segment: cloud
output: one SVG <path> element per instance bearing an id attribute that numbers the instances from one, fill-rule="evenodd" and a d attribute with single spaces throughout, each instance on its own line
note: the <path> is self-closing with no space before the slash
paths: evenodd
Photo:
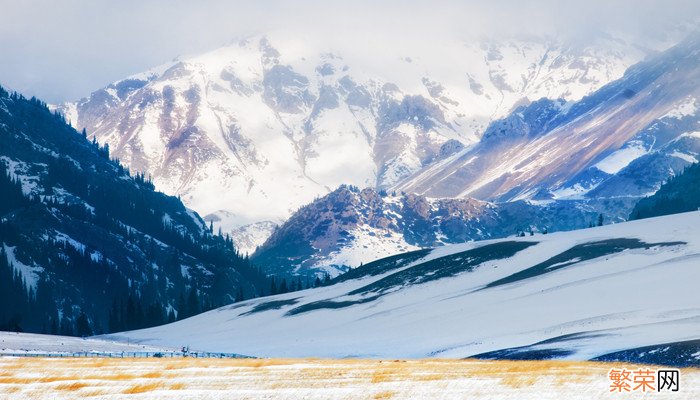
<path id="1" fill-rule="evenodd" d="M 700 14 L 700 2 L 693 0 L 678 0 L 663 2 L 649 0 L 587 1 L 446 1 L 388 0 L 384 1 L 356 0 L 350 1 L 270 0 L 248 1 L 205 0 L 195 1 L 173 0 L 75 0 L 51 1 L 29 0 L 18 1 L 0 0 L 3 17 L 0 26 L 0 47 L 2 51 L 0 82 L 16 90 L 54 102 L 76 99 L 105 84 L 170 60 L 179 55 L 203 52 L 222 45 L 238 37 L 276 30 L 322 38 L 339 46 L 372 43 L 377 47 L 415 42 L 424 45 L 436 40 L 497 35 L 538 35 L 555 32 L 582 40 L 608 29 L 624 32 L 643 46 L 645 41 L 662 35 L 665 29 L 697 18 Z"/>

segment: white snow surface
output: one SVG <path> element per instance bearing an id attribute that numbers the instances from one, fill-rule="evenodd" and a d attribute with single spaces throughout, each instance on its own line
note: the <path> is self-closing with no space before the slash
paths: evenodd
<path id="1" fill-rule="evenodd" d="M 238 252 L 243 255 L 247 254 L 250 255 L 254 253 L 258 246 L 265 242 L 265 241 L 279 225 L 271 221 L 262 221 L 256 223 L 250 224 L 235 228 L 231 232 L 231 237 Z"/>
<path id="2" fill-rule="evenodd" d="M 648 151 L 645 147 L 643 142 L 639 141 L 629 141 L 625 147 L 614 152 L 601 161 L 596 164 L 595 167 L 604 172 L 611 174 L 615 174 L 627 166 L 636 159 L 648 153 Z"/>
<path id="3" fill-rule="evenodd" d="M 500 241 L 537 241 L 536 245 L 527 248 L 509 258 L 485 262 L 472 271 L 426 283 L 401 287 L 372 301 L 334 309 L 322 308 L 289 316 L 285 314 L 293 308 L 317 301 L 348 301 L 371 297 L 376 293 L 347 295 L 351 292 L 394 272 L 342 282 L 331 286 L 237 303 L 165 326 L 110 335 L 106 338 L 160 346 L 189 345 L 193 349 L 275 357 L 377 357 L 386 358 L 441 357 L 465 357 L 490 351 L 528 345 L 565 335 L 579 333 L 582 337 L 548 345 L 572 351 L 565 359 L 586 359 L 624 349 L 700 338 L 700 299 L 697 294 L 697 283 L 700 278 L 700 213 L 692 212 L 575 231 L 521 238 L 512 238 L 440 247 L 406 268 L 440 257 Z M 578 263 L 513 283 L 484 289 L 487 284 L 533 266 L 580 244 L 616 238 L 637 238 L 648 243 L 684 241 L 685 245 L 659 246 L 629 250 Z M 296 300 L 294 305 L 278 303 L 278 308 L 251 313 L 257 305 Z"/>
<path id="4" fill-rule="evenodd" d="M 356 267 L 367 262 L 405 252 L 419 249 L 420 248 L 407 242 L 405 237 L 399 233 L 394 231 L 380 229 L 365 225 L 361 225 L 356 229 L 352 233 L 355 238 L 348 246 L 342 246 L 337 250 L 322 258 L 318 263 L 314 264 L 314 268 L 324 271 L 331 277 L 336 277 L 342 272 L 346 271 L 348 267 Z"/>
<path id="5" fill-rule="evenodd" d="M 83 338 L 63 336 L 8 332 L 0 331 L 0 355 L 5 354 L 31 354 L 93 352 L 154 352 L 177 351 L 177 349 L 171 349 L 140 344 L 90 338 Z"/>
<path id="6" fill-rule="evenodd" d="M 681 119 L 687 116 L 693 116 L 697 114 L 698 108 L 697 102 L 695 98 L 691 96 L 686 98 L 673 109 L 663 116 L 670 118 Z"/>

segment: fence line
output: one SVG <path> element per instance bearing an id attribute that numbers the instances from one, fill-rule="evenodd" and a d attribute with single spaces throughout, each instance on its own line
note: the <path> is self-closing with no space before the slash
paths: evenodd
<path id="1" fill-rule="evenodd" d="M 49 352 L 43 353 L 39 352 L 25 353 L 0 353 L 0 357 L 35 357 L 58 358 L 86 358 L 90 357 L 99 358 L 185 358 L 189 357 L 194 358 L 255 358 L 253 357 L 232 353 L 198 352 L 105 352 Z"/>

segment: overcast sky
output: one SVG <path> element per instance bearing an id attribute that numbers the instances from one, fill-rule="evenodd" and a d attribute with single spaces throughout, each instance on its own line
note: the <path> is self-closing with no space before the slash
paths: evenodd
<path id="1" fill-rule="evenodd" d="M 239 1 L 207 0 L 0 0 L 0 84 L 29 95 L 36 95 L 49 102 L 75 100 L 108 83 L 168 61 L 179 55 L 203 52 L 220 46 L 243 36 L 274 30 L 320 35 L 329 40 L 336 38 L 342 51 L 342 41 L 352 41 L 355 33 L 362 32 L 355 41 L 364 41 L 369 34 L 375 43 L 390 43 L 416 37 L 431 39 L 499 35 L 528 35 L 555 32 L 583 39 L 604 29 L 613 29 L 629 34 L 642 45 L 651 36 L 661 34 L 654 27 L 667 27 L 697 19 L 700 14 L 700 0 L 653 1 L 649 0 L 554 0 L 532 1 L 521 0 L 487 1 L 346 0 L 342 1 L 274 0 Z"/>

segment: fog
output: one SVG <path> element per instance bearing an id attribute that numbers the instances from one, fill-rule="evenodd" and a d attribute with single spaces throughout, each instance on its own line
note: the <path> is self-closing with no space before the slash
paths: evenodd
<path id="1" fill-rule="evenodd" d="M 653 1 L 645 0 L 530 1 L 418 1 L 412 0 L 366 1 L 282 1 L 278 0 L 240 1 L 205 0 L 198 1 L 164 0 L 136 0 L 108 1 L 104 0 L 22 1 L 0 0 L 0 58 L 0 84 L 28 95 L 35 95 L 49 102 L 75 100 L 110 82 L 163 63 L 180 55 L 204 52 L 245 36 L 275 31 L 321 39 L 341 51 L 346 48 L 367 52 L 367 58 L 384 47 L 410 43 L 416 51 L 436 40 L 453 40 L 477 37 L 502 36 L 511 37 L 553 34 L 584 43 L 597 35 L 613 30 L 638 46 L 663 37 L 664 33 L 679 26 L 694 26 L 700 15 L 700 2 L 696 0 Z"/>

